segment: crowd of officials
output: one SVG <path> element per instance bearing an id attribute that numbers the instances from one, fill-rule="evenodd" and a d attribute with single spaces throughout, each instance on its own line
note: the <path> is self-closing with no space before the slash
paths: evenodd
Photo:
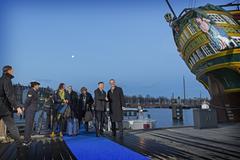
<path id="1" fill-rule="evenodd" d="M 107 92 L 104 90 L 105 86 L 103 82 L 98 82 L 98 88 L 94 92 L 94 99 L 86 87 L 81 87 L 79 96 L 70 86 L 66 87 L 64 83 L 60 83 L 58 89 L 53 93 L 49 93 L 44 102 L 44 107 L 49 108 L 48 117 L 48 126 L 51 131 L 50 137 L 59 136 L 61 137 L 66 129 L 66 121 L 70 118 L 78 119 L 78 126 L 83 124 L 86 131 L 88 132 L 89 126 L 89 121 L 96 120 L 94 121 L 97 137 L 104 135 L 104 126 L 106 122 L 106 106 L 108 105 L 110 118 L 111 122 L 112 136 L 117 137 L 117 127 L 119 131 L 118 137 L 123 138 L 123 113 L 122 109 L 125 105 L 123 92 L 122 88 L 118 87 L 114 79 L 109 79 L 110 88 Z M 40 83 L 35 81 L 30 83 L 31 87 L 28 92 L 25 102 L 23 106 L 17 104 L 16 97 L 11 80 L 14 78 L 12 66 L 7 65 L 2 68 L 3 73 L 0 79 L 0 119 L 2 119 L 6 125 L 11 137 L 15 140 L 18 149 L 23 145 L 28 147 L 31 143 L 31 137 L 34 125 L 34 117 L 37 110 L 39 100 L 38 93 Z M 24 112 L 25 120 L 24 139 L 22 142 L 18 129 L 11 114 L 15 112 L 21 116 Z"/>

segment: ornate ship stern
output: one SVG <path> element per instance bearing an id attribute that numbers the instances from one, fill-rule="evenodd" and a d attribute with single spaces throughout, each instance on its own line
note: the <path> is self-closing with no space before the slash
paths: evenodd
<path id="1" fill-rule="evenodd" d="M 195 74 L 197 80 L 203 84 L 208 91 L 211 97 L 211 107 L 216 108 L 219 122 L 236 121 L 240 122 L 240 27 L 239 22 L 240 14 L 239 10 L 228 11 L 221 8 L 230 6 L 231 5 L 217 6 L 208 4 L 208 5 L 202 7 L 186 9 L 181 13 L 179 17 L 174 16 L 173 19 L 170 13 L 164 16 L 169 23 L 173 30 L 173 34 L 175 42 L 182 58 L 193 74 Z"/>

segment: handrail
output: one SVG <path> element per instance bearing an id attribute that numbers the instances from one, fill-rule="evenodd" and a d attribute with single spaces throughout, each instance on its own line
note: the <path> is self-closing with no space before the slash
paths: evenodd
<path id="1" fill-rule="evenodd" d="M 225 109 L 238 110 L 240 109 L 240 106 L 233 107 L 229 108 L 231 107 L 223 107 L 215 105 L 210 104 L 210 108 L 211 107 L 219 109 Z"/>

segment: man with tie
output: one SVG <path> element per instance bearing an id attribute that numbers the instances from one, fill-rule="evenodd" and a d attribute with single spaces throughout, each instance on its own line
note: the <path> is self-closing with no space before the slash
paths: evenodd
<path id="1" fill-rule="evenodd" d="M 95 109 L 94 107 L 95 111 L 96 125 L 96 136 L 99 137 L 101 135 L 103 135 L 104 116 L 104 112 L 106 111 L 106 107 L 107 97 L 106 92 L 104 90 L 104 84 L 103 82 L 99 82 L 98 85 L 98 90 L 97 88 L 94 92 L 95 98 Z"/>

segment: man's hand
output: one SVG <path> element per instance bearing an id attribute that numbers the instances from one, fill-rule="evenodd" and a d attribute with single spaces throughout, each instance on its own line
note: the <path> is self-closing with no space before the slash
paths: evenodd
<path id="1" fill-rule="evenodd" d="M 17 114 L 20 115 L 24 112 L 22 110 L 19 106 L 17 109 Z"/>

